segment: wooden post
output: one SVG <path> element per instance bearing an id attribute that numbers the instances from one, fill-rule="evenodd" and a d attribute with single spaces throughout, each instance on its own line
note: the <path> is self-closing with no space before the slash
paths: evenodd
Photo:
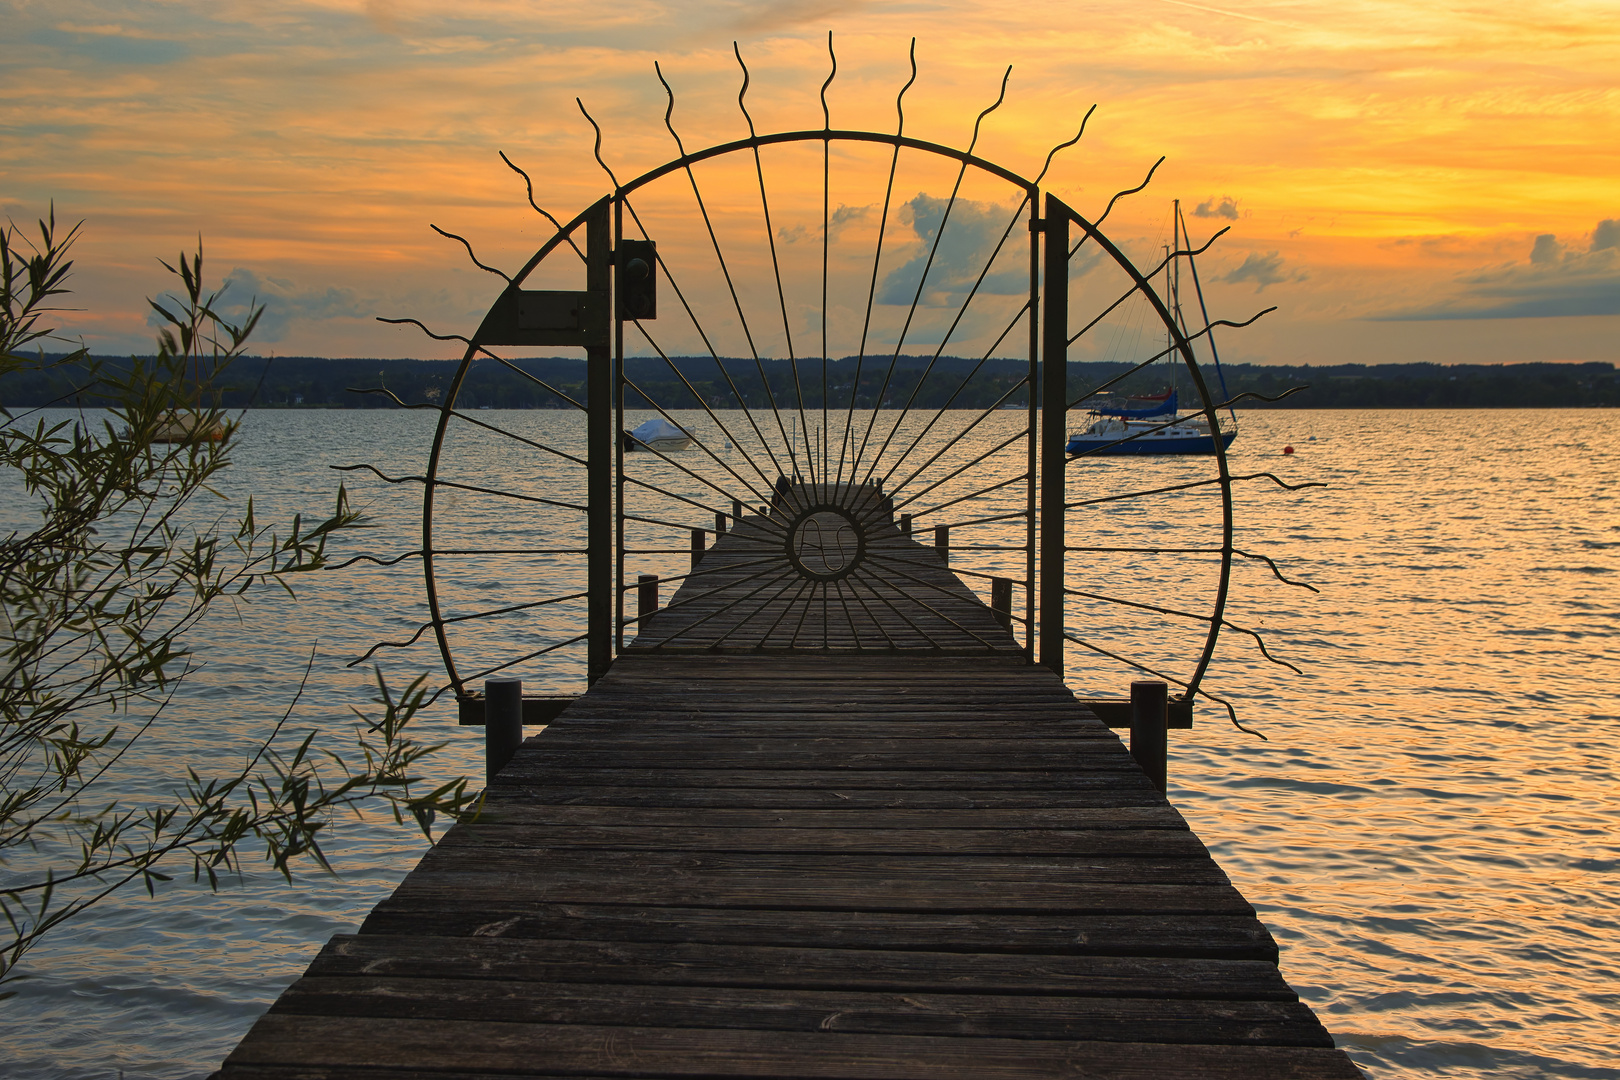
<path id="1" fill-rule="evenodd" d="M 949 560 L 949 526 L 936 526 L 935 531 L 935 543 L 936 549 L 943 562 L 948 566 Z"/>
<path id="2" fill-rule="evenodd" d="M 728 519 L 725 513 L 716 511 L 715 514 L 715 532 L 717 538 L 727 532 L 728 526 Z"/>
<path id="3" fill-rule="evenodd" d="M 912 525 L 913 515 L 909 513 L 904 513 L 900 515 L 900 524 L 899 526 L 901 534 L 908 537 L 912 535 Z"/>
<path id="4" fill-rule="evenodd" d="M 702 529 L 691 529 L 691 569 L 696 570 L 704 555 L 706 542 L 706 532 Z"/>
<path id="5" fill-rule="evenodd" d="M 1133 681 L 1131 685 L 1131 723 L 1130 752 L 1159 791 L 1167 791 L 1167 684 L 1159 681 Z"/>
<path id="6" fill-rule="evenodd" d="M 991 609 L 998 623 L 1010 631 L 1012 627 L 1012 598 L 1013 582 L 1009 579 L 995 576 L 992 580 L 991 595 Z"/>
<path id="7" fill-rule="evenodd" d="M 744 505 L 742 500 L 734 498 L 732 501 L 732 520 L 740 523 L 745 513 Z"/>
<path id="8" fill-rule="evenodd" d="M 659 604 L 659 576 L 654 574 L 639 574 L 638 578 L 637 591 L 637 608 L 638 626 L 642 631 L 646 630 L 646 618 L 657 611 Z"/>
<path id="9" fill-rule="evenodd" d="M 517 678 L 492 678 L 485 682 L 486 781 L 491 782 L 510 760 L 523 739 L 523 719 L 522 680 Z"/>

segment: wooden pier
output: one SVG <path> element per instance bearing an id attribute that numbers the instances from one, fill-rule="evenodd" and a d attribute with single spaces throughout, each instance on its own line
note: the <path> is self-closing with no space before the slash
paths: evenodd
<path id="1" fill-rule="evenodd" d="M 521 747 L 492 783 L 483 820 L 454 827 L 355 934 L 335 936 L 225 1061 L 221 1080 L 486 1077 L 1023 1078 L 1349 1078 L 1361 1075 L 1278 973 L 1276 945 L 1251 908 L 1121 743 L 1047 668 L 1028 664 L 1005 628 L 930 549 L 889 526 L 872 534 L 899 572 L 929 583 L 881 597 L 845 580 L 847 621 L 822 628 L 824 649 L 772 651 L 773 636 L 802 618 L 803 595 L 752 593 L 746 567 L 765 534 L 744 520 L 704 554 L 702 565 L 587 693 Z"/>

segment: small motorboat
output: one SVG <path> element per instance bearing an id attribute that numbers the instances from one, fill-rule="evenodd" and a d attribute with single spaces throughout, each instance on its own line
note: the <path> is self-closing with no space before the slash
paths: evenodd
<path id="1" fill-rule="evenodd" d="M 631 430 L 623 432 L 623 444 L 626 451 L 649 449 L 661 452 L 687 450 L 695 440 L 691 433 L 661 417 L 655 417 Z"/>

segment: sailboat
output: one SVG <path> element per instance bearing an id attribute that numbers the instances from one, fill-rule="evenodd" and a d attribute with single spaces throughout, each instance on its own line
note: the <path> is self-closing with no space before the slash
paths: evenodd
<path id="1" fill-rule="evenodd" d="M 1065 446 L 1068 456 L 1159 454 L 1181 455 L 1214 454 L 1217 444 L 1228 448 L 1237 435 L 1235 412 L 1231 414 L 1231 424 L 1211 426 L 1208 414 L 1198 411 L 1181 417 L 1175 376 L 1181 361 L 1172 339 L 1166 351 L 1170 374 L 1170 388 L 1157 395 L 1136 396 L 1091 407 L 1092 423 L 1083 431 L 1071 434 Z M 1187 332 L 1179 295 L 1180 268 L 1177 256 L 1167 260 L 1165 271 L 1171 314 L 1185 337 Z M 1187 232 L 1178 199 L 1174 202 L 1172 252 L 1179 251 Z M 1200 283 L 1190 255 L 1185 255 L 1206 323 L 1208 319 Z M 1224 396 L 1225 385 L 1212 335 L 1207 336 Z"/>

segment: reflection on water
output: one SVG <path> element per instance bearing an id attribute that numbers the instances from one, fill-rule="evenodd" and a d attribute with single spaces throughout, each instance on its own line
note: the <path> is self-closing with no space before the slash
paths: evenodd
<path id="1" fill-rule="evenodd" d="M 1205 705 L 1193 731 L 1172 733 L 1171 796 L 1282 943 L 1284 973 L 1371 1076 L 1609 1077 L 1620 995 L 1615 944 L 1620 872 L 1608 683 L 1619 673 L 1614 573 L 1620 569 L 1620 525 L 1610 481 L 1620 466 L 1620 438 L 1603 412 L 1295 412 L 1245 415 L 1233 468 L 1329 485 L 1290 495 L 1261 480 L 1240 492 L 1237 546 L 1281 559 L 1285 572 L 1320 587 L 1319 596 L 1278 583 L 1260 562 L 1235 567 L 1232 622 L 1259 631 L 1303 676 L 1269 665 L 1241 634 L 1223 637 L 1209 684 L 1270 740 L 1246 737 Z M 328 936 L 354 927 L 416 860 L 422 844 L 385 822 L 346 822 L 330 844 L 338 877 L 306 876 L 289 888 L 257 869 L 218 896 L 179 881 L 153 899 L 120 897 L 33 955 L 33 977 L 4 1009 L 9 1077 L 192 1077 L 207 1073 Z M 418 568 L 410 560 L 393 568 L 353 567 L 307 585 L 298 603 L 268 594 L 211 623 L 197 643 L 207 666 L 158 738 L 129 766 L 128 790 L 159 791 L 174 779 L 175 760 L 235 761 L 263 721 L 286 707 L 313 648 L 316 660 L 296 720 L 335 726 L 370 696 L 367 670 L 341 666 L 379 640 L 407 640 L 427 617 Z M 1116 552 L 1117 547 L 1194 548 L 1214 542 L 1208 495 L 1103 501 L 1074 511 L 1071 630 L 1154 663 L 1174 664 L 1201 640 L 1199 631 L 1105 598 L 1207 613 L 1210 565 L 1194 553 Z M 423 470 L 433 418 L 408 412 L 249 413 L 229 492 L 253 492 L 263 520 L 325 510 L 340 475 L 326 466 L 370 460 L 395 476 Z M 439 571 L 451 602 L 493 608 L 541 582 L 561 593 L 576 574 L 583 535 L 563 509 L 529 513 L 462 491 L 446 495 L 438 546 L 565 553 L 445 558 Z M 469 436 L 455 465 L 469 482 L 493 476 L 560 502 L 574 501 L 568 473 Z M 1195 462 L 1090 462 L 1070 472 L 1071 499 L 1176 484 L 1205 474 Z M 581 613 L 557 603 L 516 621 L 480 620 L 458 641 L 469 653 L 532 650 L 576 624 Z M 416 547 L 416 488 L 354 482 L 379 528 L 350 547 L 382 554 Z M 559 412 L 479 413 L 480 418 L 568 450 L 573 418 Z M 1086 691 L 1122 693 L 1131 671 L 1075 646 L 1069 681 Z M 437 768 L 477 773 L 480 736 L 440 708 L 433 719 L 449 745 Z M 396 683 L 437 666 L 427 641 L 378 655 Z M 1022 577 L 1021 553 L 965 551 L 957 533 L 951 563 Z M 685 548 L 651 532 L 636 572 L 680 573 Z M 522 674 L 564 691 L 579 681 L 580 661 L 567 649 Z M 653 462 L 671 474 L 664 486 L 696 499 L 704 484 Z M 985 548 L 1021 543 L 1015 527 L 980 534 Z M 987 510 L 1020 504 L 1017 488 L 980 500 Z M 11 493 L 0 515 L 15 523 L 24 510 Z"/>

